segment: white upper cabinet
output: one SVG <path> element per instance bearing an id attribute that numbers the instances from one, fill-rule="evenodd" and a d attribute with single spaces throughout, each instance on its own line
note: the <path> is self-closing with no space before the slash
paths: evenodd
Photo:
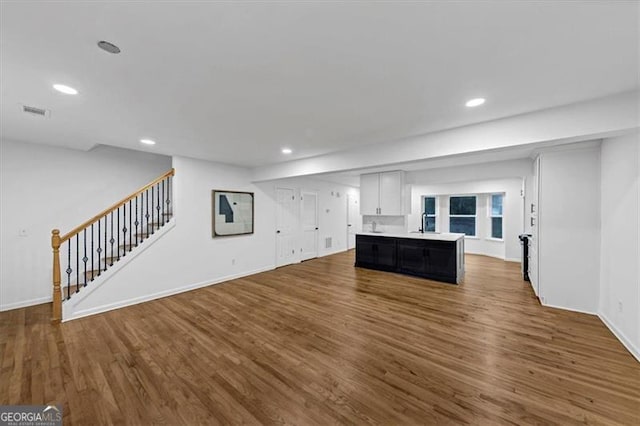
<path id="1" fill-rule="evenodd" d="M 379 176 L 378 172 L 373 174 L 365 174 L 361 175 L 360 196 L 360 209 L 362 215 L 377 215 L 379 206 Z"/>
<path id="2" fill-rule="evenodd" d="M 366 174 L 361 175 L 360 198 L 361 196 L 361 215 L 381 215 L 398 216 L 408 214 L 406 195 L 407 192 L 404 183 L 404 173 L 401 171 Z"/>
<path id="3" fill-rule="evenodd" d="M 399 171 L 380 173 L 380 179 L 379 214 L 384 215 L 402 215 L 405 213 L 403 207 L 404 184 L 403 180 L 403 172 Z"/>

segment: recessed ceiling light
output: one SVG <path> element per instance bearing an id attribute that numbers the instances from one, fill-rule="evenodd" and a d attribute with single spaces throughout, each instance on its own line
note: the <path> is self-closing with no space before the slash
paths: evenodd
<path id="1" fill-rule="evenodd" d="M 71 87 L 61 84 L 55 84 L 54 83 L 53 88 L 58 91 L 65 94 L 75 95 L 79 92 L 77 90 Z"/>
<path id="2" fill-rule="evenodd" d="M 468 107 L 474 107 L 479 106 L 485 103 L 485 99 L 483 98 L 475 98 L 468 101 L 467 101 L 465 105 Z"/>
<path id="3" fill-rule="evenodd" d="M 156 142 L 150 139 L 142 139 L 139 141 L 143 144 L 150 145 L 155 145 L 156 143 Z"/>
<path id="4" fill-rule="evenodd" d="M 98 47 L 107 52 L 113 54 L 119 54 L 121 51 L 119 47 L 114 44 L 107 41 L 102 40 L 97 43 Z"/>
<path id="5" fill-rule="evenodd" d="M 289 148 L 284 148 L 280 151 L 284 154 L 291 154 L 292 152 L 293 151 Z"/>

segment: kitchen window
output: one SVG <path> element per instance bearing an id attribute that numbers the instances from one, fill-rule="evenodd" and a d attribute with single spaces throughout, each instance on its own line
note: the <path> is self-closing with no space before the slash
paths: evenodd
<path id="1" fill-rule="evenodd" d="M 503 239 L 503 194 L 492 194 L 490 197 L 490 204 L 491 234 L 491 238 L 498 239 Z"/>
<path id="2" fill-rule="evenodd" d="M 449 220 L 449 231 L 453 233 L 463 233 L 468 236 L 476 236 L 476 196 L 451 196 L 449 199 L 450 203 Z"/>
<path id="3" fill-rule="evenodd" d="M 436 220 L 437 216 L 436 201 L 436 197 L 429 196 L 425 196 L 423 199 L 423 213 L 427 215 L 424 217 L 425 223 L 423 224 L 424 228 L 424 232 L 436 232 Z"/>

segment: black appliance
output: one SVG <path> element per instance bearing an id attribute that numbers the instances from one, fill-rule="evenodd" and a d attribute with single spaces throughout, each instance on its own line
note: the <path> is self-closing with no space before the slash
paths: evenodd
<path id="1" fill-rule="evenodd" d="M 522 249 L 522 266 L 523 280 L 530 281 L 528 270 L 529 265 L 528 250 L 528 242 L 532 235 L 530 234 L 520 234 L 518 237 L 521 243 Z"/>

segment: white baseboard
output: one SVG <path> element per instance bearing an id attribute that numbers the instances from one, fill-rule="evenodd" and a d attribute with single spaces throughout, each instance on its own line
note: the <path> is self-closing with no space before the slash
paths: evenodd
<path id="1" fill-rule="evenodd" d="M 520 263 L 520 259 L 508 259 L 502 256 L 497 255 L 489 254 L 483 252 L 467 251 L 465 249 L 465 254 L 483 256 L 497 259 L 505 261 L 509 261 L 516 262 Z"/>
<path id="2" fill-rule="evenodd" d="M 338 250 L 333 250 L 329 252 L 323 253 L 323 254 L 318 256 L 320 259 L 320 257 L 324 257 L 340 253 L 348 251 L 347 249 L 336 249 Z"/>
<path id="3" fill-rule="evenodd" d="M 75 312 L 63 320 L 63 322 L 101 313 L 133 305 L 154 300 L 212 285 L 220 284 L 224 282 L 275 269 L 275 265 L 271 265 L 266 267 L 254 270 L 200 282 L 180 287 L 117 302 Z"/>
<path id="4" fill-rule="evenodd" d="M 52 301 L 52 296 L 43 297 L 27 300 L 6 304 L 0 306 L 0 311 L 6 311 L 37 305 L 50 302 Z"/>
<path id="5" fill-rule="evenodd" d="M 604 313 L 597 313 L 598 316 L 605 325 L 614 335 L 625 347 L 636 359 L 636 360 L 640 362 L 640 350 L 626 337 L 624 333 L 615 326 L 608 318 Z"/>
<path id="6" fill-rule="evenodd" d="M 595 312 L 580 309 L 576 308 L 572 308 L 561 306 L 549 304 L 545 303 L 541 301 L 541 305 L 547 307 L 575 312 L 584 314 L 593 315 L 597 315 L 597 313 Z"/>

